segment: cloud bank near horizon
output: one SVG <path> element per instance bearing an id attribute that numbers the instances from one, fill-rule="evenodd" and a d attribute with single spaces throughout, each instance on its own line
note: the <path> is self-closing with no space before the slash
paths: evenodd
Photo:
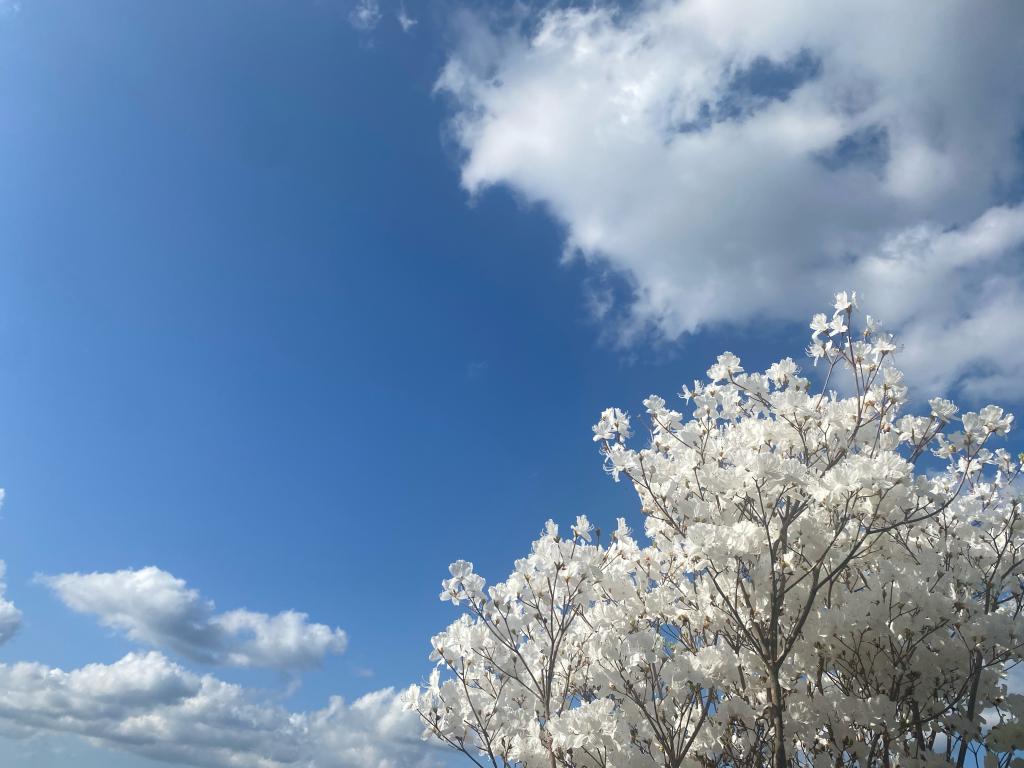
<path id="1" fill-rule="evenodd" d="M 420 741 L 421 727 L 416 716 L 402 708 L 400 693 L 391 688 L 372 691 L 350 702 L 334 695 L 322 709 L 294 713 L 261 693 L 207 674 L 197 674 L 165 656 L 161 650 L 129 653 L 115 663 L 92 663 L 67 671 L 35 662 L 0 663 L 0 735 L 15 739 L 39 738 L 55 734 L 76 735 L 100 746 L 160 761 L 209 768 L 433 768 L 442 764 L 438 748 Z M 343 650 L 344 632 L 308 622 L 306 615 L 289 610 L 273 616 L 244 611 L 215 614 L 212 604 L 169 573 L 152 567 L 108 573 L 74 574 L 40 578 L 73 610 L 96 615 L 103 624 L 123 631 L 135 641 L 168 649 L 201 662 L 233 666 L 306 667 L 326 653 Z M 0 561 L 0 644 L 9 638 L 21 623 L 21 612 L 3 596 L 3 565 Z"/>
<path id="2" fill-rule="evenodd" d="M 323 709 L 296 713 L 258 697 L 252 691 L 209 675 L 196 675 L 154 650 L 147 653 L 130 653 L 113 664 L 89 664 L 69 672 L 32 662 L 0 664 L 0 734 L 14 738 L 28 738 L 56 732 L 77 735 L 110 748 L 161 761 L 181 763 L 202 768 L 282 768 L 304 766 L 319 768 L 427 768 L 440 763 L 432 750 L 418 739 L 420 728 L 414 716 L 402 709 L 397 692 L 390 688 L 369 693 L 349 703 L 334 696 Z"/>

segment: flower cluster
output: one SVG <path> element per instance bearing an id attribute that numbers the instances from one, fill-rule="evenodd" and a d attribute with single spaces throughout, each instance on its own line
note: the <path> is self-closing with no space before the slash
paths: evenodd
<path id="1" fill-rule="evenodd" d="M 1024 521 L 1015 486 L 1021 467 L 1006 451 L 990 445 L 1009 431 L 1014 418 L 994 405 L 960 415 L 951 401 L 933 398 L 925 415 L 908 414 L 908 390 L 894 361 L 896 342 L 870 317 L 855 331 L 857 294 L 839 293 L 832 317 L 814 316 L 809 356 L 825 365 L 817 391 L 789 357 L 761 372 L 747 372 L 734 354 L 724 353 L 681 397 L 688 415 L 653 395 L 644 402 L 651 433 L 647 447 L 633 449 L 628 415 L 608 408 L 593 431 L 611 476 L 632 482 L 639 496 L 647 543 L 638 545 L 621 521 L 606 547 L 582 515 L 565 538 L 550 524 L 507 581 L 487 589 L 467 562 L 453 563 L 441 597 L 467 606 L 467 613 L 432 641 L 438 667 L 427 688 L 410 692 L 407 704 L 421 713 L 427 733 L 465 753 L 479 765 L 580 768 L 712 766 L 962 766 L 980 756 L 1005 768 L 1024 744 L 1021 698 L 1007 692 L 1006 672 L 1024 657 Z"/>

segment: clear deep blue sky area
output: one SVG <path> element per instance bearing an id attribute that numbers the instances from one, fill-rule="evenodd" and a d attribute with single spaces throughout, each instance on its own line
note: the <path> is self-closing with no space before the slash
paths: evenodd
<path id="1" fill-rule="evenodd" d="M 457 615 L 436 597 L 450 561 L 465 557 L 491 579 L 505 575 L 549 517 L 568 525 L 580 513 L 609 530 L 618 515 L 641 527 L 633 490 L 605 476 L 590 430 L 602 409 L 613 404 L 637 413 L 646 394 L 675 395 L 728 347 L 752 369 L 789 354 L 806 366 L 806 309 L 828 309 L 834 277 L 802 265 L 800 254 L 836 240 L 821 226 L 791 248 L 796 265 L 777 282 L 732 293 L 727 287 L 764 267 L 723 267 L 752 241 L 785 251 L 800 219 L 778 209 L 786 195 L 760 182 L 788 172 L 754 165 L 750 187 L 732 179 L 739 208 L 752 211 L 761 195 L 776 208 L 721 224 L 721 233 L 767 226 L 771 231 L 736 234 L 735 252 L 701 250 L 714 233 L 679 242 L 687 268 L 676 270 L 657 237 L 643 244 L 654 260 L 619 244 L 615 232 L 658 230 L 665 243 L 698 230 L 683 220 L 698 200 L 658 180 L 656 158 L 647 169 L 597 168 L 617 152 L 616 134 L 578 163 L 560 164 L 573 124 L 554 134 L 550 164 L 500 140 L 523 124 L 492 91 L 512 88 L 544 65 L 556 70 L 543 82 L 574 86 L 558 63 L 506 48 L 479 29 L 514 24 L 517 41 L 536 33 L 540 17 L 516 20 L 479 4 L 430 3 L 401 6 L 324 0 L 129 1 L 125 0 L 0 0 L 0 484 L 7 492 L 0 516 L 0 558 L 6 562 L 6 596 L 23 614 L 22 626 L 0 650 L 3 664 L 31 661 L 68 671 L 155 648 L 190 670 L 244 686 L 294 712 L 425 679 L 430 637 Z M 347 648 L 300 670 L 204 661 L 63 600 L 45 577 L 142 569 L 151 565 L 175 576 L 223 611 L 297 612 L 347 634 Z M 900 228 L 929 224 L 935 236 L 972 225 L 992 207 L 1019 212 L 1017 115 L 995 163 L 1007 171 L 975 194 L 871 206 L 846 187 L 854 243 L 869 251 Z M 735 103 L 786 103 L 805 80 L 823 81 L 832 69 L 812 47 L 772 66 L 757 56 L 731 84 L 738 97 L 697 105 L 679 135 L 742 119 Z M 0 762 L 33 766 L 145 766 L 149 760 L 113 741 L 90 747 L 73 735 L 0 727 Z M 818 174 L 896 175 L 897 136 L 877 132 L 849 137 L 787 179 L 817 201 Z M 436 85 L 446 64 L 459 55 L 504 81 L 476 86 L 493 111 L 491 144 L 457 130 L 483 108 L 469 95 Z M 976 364 L 993 375 L 961 391 L 966 402 L 991 398 L 1011 405 L 1020 395 L 1004 382 L 1021 370 L 1018 350 Z M 690 314 L 639 299 L 663 275 Z M 994 262 L 1014 287 L 1019 277 L 1020 245 L 1010 236 Z M 622 221 L 606 216 L 610 203 L 586 188 L 621 188 Z M 680 213 L 644 219 L 645 190 Z M 935 378 L 936 386 L 957 394 L 965 368 Z M 912 334 L 927 326 L 917 309 L 896 317 Z M 955 323 L 970 311 L 954 295 L 942 322 Z M 536 98 L 537 121 L 559 102 Z M 813 221 L 834 221 L 835 211 L 808 210 Z M 1022 332 L 1012 316 L 1005 330 L 1011 344 Z M 646 318 L 637 334 L 620 330 L 637 316 Z M 472 35 L 499 50 L 476 54 Z M 789 293 L 763 298 L 777 284 Z"/>

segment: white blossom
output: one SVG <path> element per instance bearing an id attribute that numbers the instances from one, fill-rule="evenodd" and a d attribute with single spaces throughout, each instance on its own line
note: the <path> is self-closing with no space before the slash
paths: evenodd
<path id="1" fill-rule="evenodd" d="M 1011 430 L 1013 417 L 994 405 L 960 416 L 962 431 L 946 432 L 958 409 L 948 400 L 933 398 L 925 414 L 912 413 L 903 376 L 892 360 L 897 345 L 872 322 L 856 332 L 857 295 L 839 293 L 832 320 L 815 315 L 809 355 L 825 362 L 830 380 L 815 394 L 789 357 L 758 373 L 745 372 L 736 356 L 725 352 L 708 371 L 708 380 L 681 391 L 690 416 L 672 410 L 655 394 L 645 400 L 651 441 L 639 450 L 629 446 L 630 422 L 621 409 L 606 409 L 594 429 L 610 475 L 630 479 L 638 494 L 647 543 L 638 544 L 621 518 L 606 547 L 596 542 L 592 523 L 581 514 L 564 540 L 552 521 L 506 580 L 482 593 L 483 581 L 464 560 L 453 564 L 441 597 L 465 607 L 465 614 L 432 640 L 436 673 L 406 700 L 421 715 L 427 736 L 441 740 L 482 765 L 529 768 L 825 767 L 858 768 L 955 765 L 984 750 L 986 765 L 1009 768 L 1024 743 L 1021 697 L 1007 695 L 1003 678 L 1024 656 L 1024 514 L 1014 490 L 1021 469 L 1008 452 L 990 444 Z M 845 369 L 842 396 L 830 375 L 836 366 Z"/>

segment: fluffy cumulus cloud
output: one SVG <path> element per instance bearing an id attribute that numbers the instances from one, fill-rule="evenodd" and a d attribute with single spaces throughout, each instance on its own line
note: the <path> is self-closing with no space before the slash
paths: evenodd
<path id="1" fill-rule="evenodd" d="M 78 612 L 96 615 L 104 625 L 124 632 L 134 640 L 173 651 L 191 660 L 216 665 L 293 669 L 314 666 L 328 654 L 342 653 L 346 644 L 346 635 L 342 630 L 310 622 L 306 613 L 286 611 L 273 615 L 243 610 L 216 613 L 212 602 L 203 598 L 181 580 L 155 566 L 141 569 L 89 574 L 72 573 L 41 578 L 67 606 Z"/>
<path id="2" fill-rule="evenodd" d="M 425 746 L 418 738 L 421 728 L 413 715 L 402 710 L 397 694 L 391 688 L 374 692 L 349 703 L 335 696 L 324 709 L 303 713 L 290 712 L 275 704 L 254 698 L 246 689 L 208 675 L 198 676 L 155 652 L 128 655 L 113 664 L 92 664 L 67 672 L 31 662 L 0 666 L 0 733 L 17 739 L 49 732 L 82 735 L 94 743 L 159 760 L 209 768 L 426 768 L 439 764 L 437 751 Z"/>
<path id="3" fill-rule="evenodd" d="M 437 85 L 454 101 L 453 132 L 465 155 L 461 181 L 471 193 L 502 184 L 551 211 L 567 228 L 566 251 L 626 277 L 632 295 L 611 309 L 607 294 L 596 289 L 591 306 L 615 317 L 623 341 L 651 331 L 670 340 L 713 324 L 802 319 L 835 290 L 852 287 L 868 297 L 868 310 L 903 330 L 906 364 L 914 378 L 943 389 L 959 385 L 976 394 L 1001 394 L 1024 373 L 1024 345 L 1006 342 L 1024 326 L 1022 170 L 1024 107 L 1024 5 L 1014 2 L 893 3 L 852 0 L 830 4 L 826 14 L 814 0 L 772 2 L 647 1 L 625 10 L 606 5 L 543 10 L 492 23 L 469 19 Z M 943 339 L 943 361 L 922 360 L 920 338 Z"/>
<path id="4" fill-rule="evenodd" d="M 349 702 L 333 696 L 323 709 L 297 713 L 257 692 L 207 674 L 192 672 L 158 651 L 130 653 L 113 664 L 95 663 L 67 671 L 32 662 L 0 664 L 0 735 L 18 739 L 58 734 L 86 737 L 92 744 L 157 760 L 204 768 L 433 768 L 442 764 L 440 749 L 422 742 L 418 717 L 402 708 L 399 694 L 391 688 L 375 691 Z M 306 666 L 344 647 L 344 633 L 309 622 L 303 613 L 285 612 L 273 616 L 241 610 L 216 614 L 212 604 L 172 575 L 153 567 L 112 573 L 70 574 L 42 578 L 71 609 L 96 615 L 101 622 L 145 643 L 168 647 L 186 657 L 210 663 L 287 668 Z M 0 642 L 20 623 L 20 612 L 2 598 L 3 585 L 0 579 Z"/>
<path id="5" fill-rule="evenodd" d="M 20 610 L 10 601 L 5 598 L 6 584 L 3 579 L 7 568 L 4 562 L 0 560 L 0 645 L 11 638 L 17 631 L 21 624 L 22 616 Z M 4 492 L 0 491 L 0 501 Z"/>

